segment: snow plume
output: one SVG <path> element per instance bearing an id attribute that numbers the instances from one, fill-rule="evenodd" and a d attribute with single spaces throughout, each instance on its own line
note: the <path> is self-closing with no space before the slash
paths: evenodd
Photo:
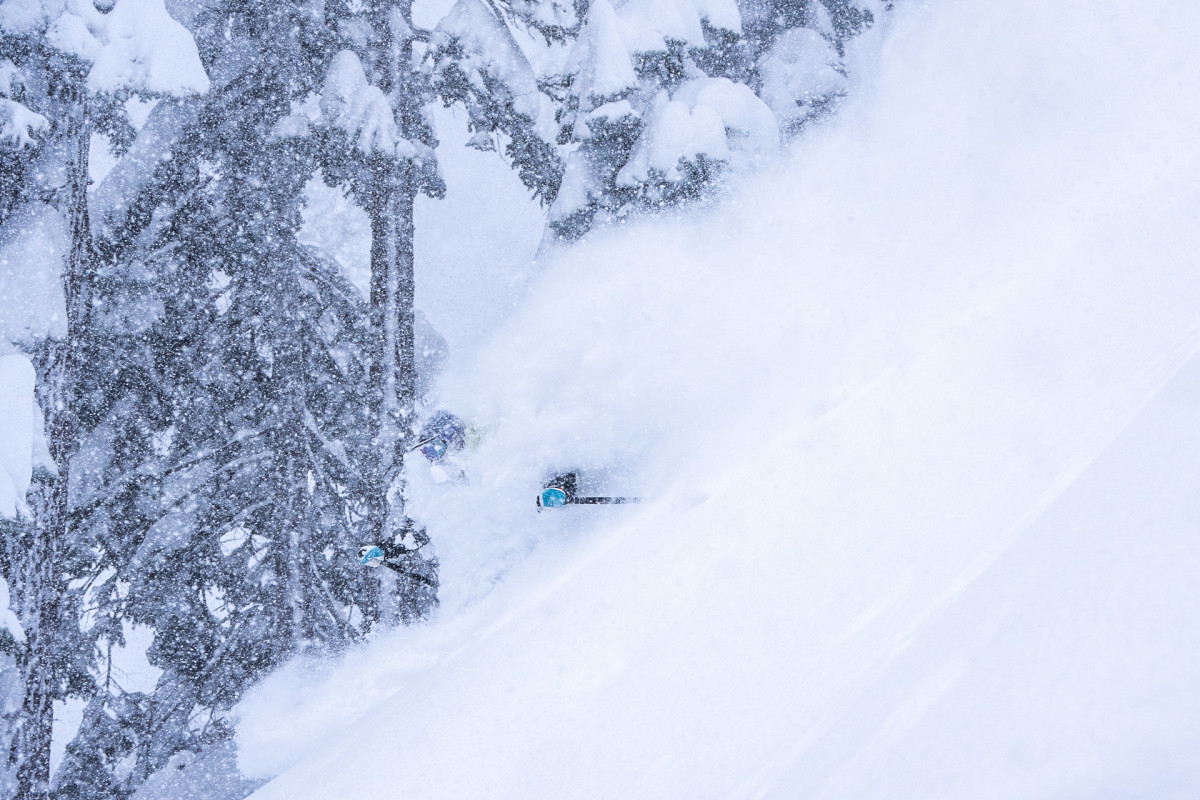
<path id="1" fill-rule="evenodd" d="M 746 179 L 712 212 L 596 234 L 543 270 L 505 328 L 487 345 L 450 366 L 440 399 L 486 431 L 484 443 L 464 460 L 470 482 L 437 484 L 412 470 L 413 512 L 438 536 L 445 604 L 437 626 L 398 631 L 319 669 L 296 665 L 264 683 L 240 710 L 244 769 L 273 779 L 255 799 L 368 798 L 947 798 L 1195 797 L 1200 791 L 1198 582 L 1200 335 L 1200 226 L 1198 5 L 1160 1 L 1139 4 L 1020 1 L 902 5 L 873 85 L 851 97 L 839 123 L 810 133 L 802 151 L 772 174 Z M 531 499 L 548 475 L 573 467 L 615 492 L 638 492 L 642 505 L 536 512 Z M 1112 110 L 1112 97 L 1138 97 L 1136 108 Z"/>

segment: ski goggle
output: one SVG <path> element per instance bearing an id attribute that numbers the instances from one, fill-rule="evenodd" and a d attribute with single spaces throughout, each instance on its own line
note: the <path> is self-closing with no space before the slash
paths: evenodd
<path id="1" fill-rule="evenodd" d="M 438 437 L 430 440 L 420 448 L 420 452 L 431 461 L 436 461 L 445 455 L 448 449 L 448 445 L 444 439 Z"/>
<path id="2" fill-rule="evenodd" d="M 384 553 L 380 547 L 375 546 L 361 548 L 359 552 L 361 558 L 360 565 L 370 567 L 376 567 L 380 565 L 384 557 Z"/>
<path id="3" fill-rule="evenodd" d="M 548 508 L 561 508 L 565 506 L 568 498 L 567 494 L 563 489 L 556 487 L 546 487 L 539 495 L 537 501 L 539 508 L 543 507 Z"/>

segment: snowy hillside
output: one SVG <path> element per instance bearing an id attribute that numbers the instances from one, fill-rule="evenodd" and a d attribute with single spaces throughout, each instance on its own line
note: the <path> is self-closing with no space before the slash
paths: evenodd
<path id="1" fill-rule="evenodd" d="M 1188 797 L 1200 792 L 1200 642 L 1196 490 L 1200 477 L 1199 181 L 1200 64 L 1193 47 L 1200 7 L 1157 2 L 1133 6 L 1021 1 L 903 4 L 870 75 L 837 123 L 809 133 L 799 153 L 772 174 L 746 179 L 722 205 L 698 215 L 612 231 L 542 266 L 510 322 L 472 356 L 457 356 L 441 386 L 441 402 L 485 429 L 485 443 L 462 461 L 468 485 L 413 475 L 414 512 L 440 535 L 444 607 L 435 625 L 391 633 L 335 663 L 296 663 L 265 681 L 239 708 L 241 769 L 267 782 L 255 799 L 296 798 Z M 535 512 L 539 481 L 567 467 L 590 472 L 601 487 L 646 498 L 640 506 Z"/>

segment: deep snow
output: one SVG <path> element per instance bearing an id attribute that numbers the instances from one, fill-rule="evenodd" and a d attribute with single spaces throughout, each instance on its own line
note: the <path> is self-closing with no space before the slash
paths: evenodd
<path id="1" fill-rule="evenodd" d="M 392 632 L 337 662 L 296 663 L 267 680 L 239 707 L 240 766 L 251 777 L 274 777 L 254 798 L 805 797 L 974 798 L 1195 795 L 1199 793 L 1200 643 L 1196 485 L 1200 478 L 1200 326 L 1198 122 L 1200 8 L 1185 3 L 939 2 L 903 5 L 866 84 L 835 124 L 809 134 L 796 155 L 772 174 L 748 178 L 716 209 L 599 234 L 534 273 L 522 303 L 487 342 L 455 352 L 438 398 L 485 430 L 485 443 L 461 460 L 470 483 L 436 483 L 420 468 L 412 474 L 413 509 L 435 534 L 443 563 L 444 610 L 434 626 Z M 598 486 L 648 498 L 641 506 L 536 513 L 532 501 L 541 479 L 566 466 L 589 469 Z"/>

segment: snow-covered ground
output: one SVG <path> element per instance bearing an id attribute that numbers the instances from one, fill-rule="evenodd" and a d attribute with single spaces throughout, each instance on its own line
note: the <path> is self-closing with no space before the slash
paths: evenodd
<path id="1" fill-rule="evenodd" d="M 420 469 L 412 476 L 413 509 L 436 535 L 443 566 L 443 610 L 435 625 L 392 632 L 336 662 L 296 663 L 268 679 L 238 708 L 241 769 L 268 782 L 254 798 L 694 798 L 703 797 L 956 798 L 1193 797 L 1200 793 L 1200 538 L 1200 358 L 1200 145 L 1200 58 L 1193 47 L 1200 7 L 1182 3 L 933 2 L 901 4 L 877 61 L 836 124 L 810 133 L 796 156 L 770 174 L 746 178 L 718 208 L 599 235 L 532 273 L 525 298 L 489 339 L 453 355 L 438 398 L 485 430 L 484 444 L 461 460 L 470 482 L 436 483 Z M 543 478 L 577 466 L 601 488 L 643 496 L 639 506 L 535 512 L 532 500 Z"/>

